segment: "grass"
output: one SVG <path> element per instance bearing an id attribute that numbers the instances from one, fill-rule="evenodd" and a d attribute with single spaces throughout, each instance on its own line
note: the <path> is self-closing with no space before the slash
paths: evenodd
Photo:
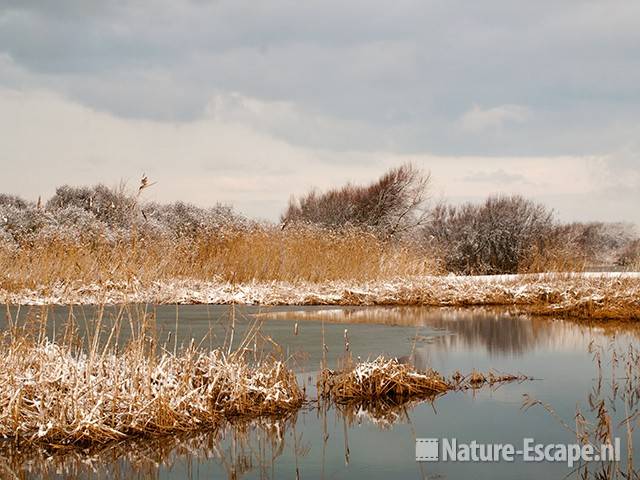
<path id="1" fill-rule="evenodd" d="M 412 367 L 400 363 L 396 360 L 379 357 L 373 361 L 359 363 L 340 371 L 334 371 L 327 369 L 323 369 L 318 380 L 318 390 L 320 395 L 342 403 L 351 401 L 393 398 L 414 398 L 418 397 L 427 398 L 436 396 L 448 391 L 451 387 L 440 375 L 433 371 L 422 373 L 416 372 Z"/>
<path id="2" fill-rule="evenodd" d="M 369 403 L 379 401 L 386 405 L 389 401 L 396 405 L 419 399 L 433 399 L 451 390 L 459 390 L 476 389 L 485 386 L 491 387 L 508 382 L 529 380 L 530 378 L 522 375 L 502 374 L 492 370 L 486 374 L 476 371 L 464 376 L 459 372 L 454 373 L 450 379 L 446 379 L 434 370 L 418 371 L 411 365 L 400 362 L 395 358 L 387 359 L 381 356 L 372 361 L 352 363 L 349 356 L 344 367 L 337 372 L 323 367 L 318 379 L 318 391 L 320 396 L 340 403 L 363 402 Z"/>
<path id="3" fill-rule="evenodd" d="M 228 419 L 284 415 L 297 411 L 305 398 L 292 371 L 271 354 L 253 364 L 244 355 L 250 336 L 233 352 L 223 349 L 203 351 L 192 345 L 180 350 L 174 345 L 173 352 L 155 344 L 147 317 L 143 317 L 142 324 L 130 329 L 138 332 L 124 348 L 119 348 L 113 341 L 122 325 L 118 324 L 110 330 L 106 342 L 99 342 L 97 334 L 88 339 L 88 349 L 80 346 L 87 341 L 74 335 L 71 328 L 59 342 L 50 341 L 43 333 L 42 325 L 22 326 L 11 325 L 2 338 L 2 355 L 0 359 L 0 438 L 14 439 L 22 444 L 42 444 L 59 448 L 103 444 L 126 439 L 180 434 L 215 427 Z M 99 315 L 95 320 L 97 332 L 103 320 Z"/>
<path id="4" fill-rule="evenodd" d="M 324 229 L 308 227 L 288 228 L 284 231 L 274 226 L 262 226 L 248 229 L 224 228 L 216 234 L 182 238 L 146 237 L 113 243 L 105 241 L 72 241 L 54 236 L 15 248 L 0 245 L 0 289 L 12 291 L 28 288 L 47 288 L 56 285 L 124 283 L 148 285 L 153 282 L 181 279 L 212 280 L 237 284 L 255 281 L 318 282 L 341 280 L 352 281 L 369 281 L 404 276 L 424 275 L 437 272 L 437 264 L 423 251 L 413 244 L 385 242 L 372 233 L 354 229 L 339 233 Z"/>

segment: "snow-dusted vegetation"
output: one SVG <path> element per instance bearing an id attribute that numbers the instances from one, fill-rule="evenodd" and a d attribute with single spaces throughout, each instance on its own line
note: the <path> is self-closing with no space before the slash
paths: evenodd
<path id="1" fill-rule="evenodd" d="M 132 295 L 141 301 L 229 302 L 236 301 L 282 303 L 282 299 L 295 303 L 345 303 L 351 301 L 358 303 L 418 303 L 443 288 L 429 290 L 428 283 L 449 273 L 459 275 L 583 271 L 591 268 L 637 270 L 640 244 L 633 226 L 623 224 L 593 223 L 561 224 L 545 206 L 519 196 L 493 197 L 479 204 L 429 206 L 429 177 L 408 164 L 392 170 L 368 186 L 349 185 L 324 192 L 313 192 L 291 201 L 279 224 L 249 220 L 223 204 L 205 208 L 180 202 L 165 204 L 145 202 L 146 178 L 135 193 L 122 188 L 61 186 L 48 201 L 29 202 L 11 195 L 0 195 L 0 290 L 8 302 L 38 302 L 37 296 L 56 302 L 100 302 L 99 291 L 104 291 L 106 301 L 126 301 L 122 295 Z M 374 285 L 381 298 L 356 299 L 350 292 L 360 291 L 362 285 Z M 411 294 L 394 296 L 384 285 L 422 285 Z M 264 286 L 271 283 L 280 285 L 277 290 L 293 290 L 284 296 Z M 319 290 L 332 292 L 328 297 L 312 293 Z M 469 303 L 467 295 L 452 303 Z M 491 295 L 484 289 L 474 289 L 482 295 Z"/>

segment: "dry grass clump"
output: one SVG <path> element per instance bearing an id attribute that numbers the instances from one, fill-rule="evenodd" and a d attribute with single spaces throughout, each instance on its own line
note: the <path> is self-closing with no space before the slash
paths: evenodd
<path id="1" fill-rule="evenodd" d="M 386 359 L 378 356 L 374 361 L 358 363 L 352 368 L 348 368 L 343 371 L 333 371 L 325 368 L 319 376 L 318 389 L 320 395 L 331 398 L 337 402 L 345 402 L 366 399 L 433 397 L 446 392 L 452 387 L 436 372 L 430 371 L 421 374 L 410 366 L 400 363 L 395 359 Z"/>
<path id="2" fill-rule="evenodd" d="M 294 374 L 279 361 L 271 358 L 252 366 L 238 353 L 226 354 L 220 350 L 204 352 L 191 347 L 177 353 L 164 352 L 160 355 L 145 346 L 144 338 L 134 341 L 123 352 L 113 348 L 98 349 L 95 345 L 87 351 L 74 347 L 74 342 L 59 344 L 46 340 L 38 341 L 24 332 L 18 333 L 14 329 L 2 339 L 3 354 L 0 358 L 0 437 L 15 439 L 22 442 L 64 446 L 104 443 L 134 437 L 182 433 L 212 426 L 227 418 L 283 414 L 298 409 L 305 395 L 298 385 Z"/>
<path id="3" fill-rule="evenodd" d="M 450 390 L 462 390 L 475 389 L 485 386 L 493 387 L 509 382 L 530 380 L 531 378 L 521 374 L 505 374 L 492 370 L 485 374 L 475 370 L 466 376 L 457 371 L 450 379 L 446 379 L 433 369 L 422 372 L 416 371 L 414 367 L 408 364 L 401 363 L 396 359 L 386 359 L 381 356 L 372 361 L 359 362 L 353 365 L 348 361 L 345 368 L 339 371 L 335 371 L 325 368 L 321 372 L 318 379 L 318 388 L 319 396 L 330 399 L 338 403 L 358 403 L 366 406 L 367 411 L 387 412 L 390 408 L 394 409 L 416 399 L 433 399 Z"/>
<path id="4" fill-rule="evenodd" d="M 520 374 L 509 374 L 502 373 L 492 370 L 485 374 L 475 370 L 468 375 L 464 375 L 457 370 L 452 376 L 451 379 L 452 388 L 459 390 L 477 389 L 485 386 L 494 387 L 505 383 L 526 381 L 531 379 L 530 377 Z"/>

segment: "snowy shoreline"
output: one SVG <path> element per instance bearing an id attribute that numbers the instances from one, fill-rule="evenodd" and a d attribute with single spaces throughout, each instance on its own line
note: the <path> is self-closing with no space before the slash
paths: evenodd
<path id="1" fill-rule="evenodd" d="M 609 273 L 592 272 L 481 276 L 429 276 L 369 282 L 351 282 L 339 281 L 318 283 L 258 282 L 237 284 L 188 280 L 160 281 L 145 285 L 136 282 L 119 284 L 108 282 L 102 285 L 56 285 L 52 287 L 12 292 L 0 290 L 0 302 L 13 305 L 86 305 L 136 303 L 159 304 L 232 304 L 271 305 L 416 305 L 439 306 L 512 305 L 535 307 L 536 313 L 605 318 L 640 319 L 640 272 Z"/>

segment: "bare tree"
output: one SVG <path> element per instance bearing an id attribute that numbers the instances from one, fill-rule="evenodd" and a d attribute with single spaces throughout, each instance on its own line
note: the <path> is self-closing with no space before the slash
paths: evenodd
<path id="1" fill-rule="evenodd" d="M 425 204 L 431 176 L 408 163 L 390 170 L 374 183 L 364 186 L 348 184 L 342 187 L 321 193 L 314 190 L 297 199 L 292 198 L 287 209 L 281 218 L 284 225 L 297 222 L 314 224 L 332 228 L 341 228 L 351 226 L 371 229 L 378 233 L 388 237 L 396 236 L 412 230 L 424 223 L 426 216 Z"/>

